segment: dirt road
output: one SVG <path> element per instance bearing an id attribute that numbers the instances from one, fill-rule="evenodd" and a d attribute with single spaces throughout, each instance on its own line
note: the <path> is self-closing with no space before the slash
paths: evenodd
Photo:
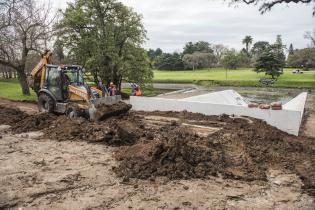
<path id="1" fill-rule="evenodd" d="M 241 119 L 225 119 L 209 118 L 197 115 L 190 119 L 188 113 L 156 113 L 152 116 L 145 113 L 137 113 L 133 115 L 112 119 L 103 124 L 90 125 L 83 121 L 76 121 L 70 122 L 61 117 L 55 118 L 46 117 L 44 123 L 40 124 L 36 123 L 34 127 L 43 128 L 43 133 L 36 131 L 21 133 L 15 131 L 28 130 L 34 125 L 29 127 L 21 120 L 15 119 L 11 122 L 12 130 L 7 126 L 0 125 L 0 209 L 312 209 L 315 205 L 315 198 L 304 189 L 306 179 L 312 178 L 314 166 L 310 160 L 314 157 L 311 152 L 314 145 L 309 148 L 289 138 L 286 143 L 282 146 L 281 142 L 275 143 L 259 153 L 251 153 L 251 149 L 240 141 L 235 144 L 230 141 L 228 130 L 238 129 L 243 132 L 237 132 L 240 140 L 249 135 L 261 136 L 268 140 L 268 135 L 249 131 L 250 121 Z M 158 153 L 163 155 L 164 159 L 176 155 L 174 161 L 182 162 L 180 154 L 184 154 L 186 147 L 180 147 L 178 151 L 176 144 L 163 142 L 167 137 L 169 128 L 172 134 L 177 134 L 177 129 L 194 130 L 195 136 L 182 135 L 182 139 L 191 138 L 196 140 L 196 144 L 187 144 L 188 148 L 196 148 L 194 152 L 204 152 L 203 148 L 208 147 L 211 151 L 210 158 L 217 158 L 221 155 L 226 155 L 226 165 L 222 165 L 221 172 L 213 176 L 204 176 L 206 178 L 172 179 L 162 176 L 153 177 L 146 179 L 119 177 L 114 171 L 118 169 L 121 163 L 117 159 L 123 150 L 132 161 L 143 158 L 152 143 L 151 139 L 162 143 L 153 144 L 154 148 L 162 148 L 161 145 L 171 150 Z M 220 143 L 216 142 L 212 145 L 203 144 L 209 135 L 216 139 L 216 134 L 225 131 L 227 135 Z M 280 167 L 272 161 L 277 161 L 281 154 L 281 149 L 287 149 L 287 154 L 281 159 L 287 168 Z M 255 165 L 257 156 L 262 153 L 266 153 L 264 161 L 271 165 Z M 252 169 L 255 174 L 254 179 L 246 179 Z M 301 156 L 293 160 L 286 158 L 298 156 L 293 152 L 300 152 Z M 122 147 L 117 147 L 118 140 L 127 145 Z M 226 177 L 226 171 L 239 177 Z M 23 118 L 31 119 L 33 115 L 29 116 L 19 113 Z M 225 153 L 214 153 L 213 147 Z M 105 140 L 100 141 L 98 137 L 105 135 Z M 199 161 L 206 157 L 199 156 L 195 161 Z M 271 136 L 278 136 L 271 132 L 277 132 L 270 129 Z M 87 135 L 91 132 L 98 133 L 93 136 Z M 52 119 L 52 126 L 46 127 Z M 304 151 L 290 151 L 299 148 Z M 298 173 L 304 173 L 303 180 Z M 133 136 L 140 139 L 132 141 Z M 80 130 L 85 136 L 75 131 Z M 139 126 L 134 130 L 133 124 Z M 108 146 L 108 142 L 116 147 Z M 7 122 L 2 119 L 0 124 Z M 268 156 L 269 149 L 272 156 Z M 38 120 L 38 115 L 33 118 Z M 135 167 L 143 167 L 136 164 Z M 137 174 L 135 170 L 131 171 Z"/>
<path id="2" fill-rule="evenodd" d="M 270 170 L 268 177 L 268 182 L 245 182 L 212 177 L 211 179 L 202 180 L 186 180 L 166 182 L 162 180 L 150 181 L 135 180 L 125 183 L 112 172 L 112 167 L 117 165 L 112 156 L 113 149 L 103 145 L 72 141 L 57 141 L 41 139 L 37 133 L 27 135 L 4 135 L 0 142 L 1 152 L 0 204 L 1 208 L 24 209 L 177 209 L 283 209 L 312 209 L 314 205 L 314 199 L 301 192 L 302 183 L 296 175 L 288 174 L 275 170 Z"/>
<path id="3" fill-rule="evenodd" d="M 31 114 L 35 114 L 38 110 L 37 105 L 36 103 L 24 102 L 13 102 L 13 101 L 2 98 L 0 98 L 0 105 L 7 106 L 5 107 L 17 108 L 23 111 L 24 112 Z"/>

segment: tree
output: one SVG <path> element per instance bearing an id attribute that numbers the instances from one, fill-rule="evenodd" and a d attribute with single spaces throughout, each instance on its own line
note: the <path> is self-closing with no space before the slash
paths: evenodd
<path id="1" fill-rule="evenodd" d="M 196 53 L 190 54 L 186 54 L 183 56 L 183 60 L 185 67 L 185 68 L 194 70 L 197 69 L 206 68 L 210 68 L 214 66 L 216 62 L 216 59 L 214 55 L 210 53 L 194 52 Z"/>
<path id="2" fill-rule="evenodd" d="M 195 52 L 209 53 L 213 53 L 213 49 L 212 51 L 210 43 L 203 41 L 199 41 L 195 43 L 191 42 L 186 43 L 186 45 L 184 47 L 183 54 L 193 54 Z"/>
<path id="3" fill-rule="evenodd" d="M 314 0 L 231 0 L 230 2 L 233 4 L 243 3 L 248 4 L 259 5 L 259 10 L 262 14 L 266 12 L 271 10 L 275 5 L 286 3 L 286 4 L 291 3 L 296 3 L 309 4 L 313 1 L 314 3 Z M 315 15 L 315 8 L 314 6 L 313 15 Z"/>
<path id="4" fill-rule="evenodd" d="M 274 79 L 280 76 L 283 72 L 284 63 L 279 58 L 279 57 L 272 47 L 268 47 L 264 53 L 258 58 L 255 64 L 255 68 L 254 71 L 258 73 L 265 72 L 266 75 L 269 75 Z"/>
<path id="5" fill-rule="evenodd" d="M 58 36 L 54 44 L 53 49 L 53 63 L 57 64 L 61 64 L 64 63 L 65 57 L 63 46 L 62 42 Z"/>
<path id="6" fill-rule="evenodd" d="M 150 59 L 150 63 L 151 67 L 155 65 L 157 58 L 163 54 L 163 51 L 159 48 L 155 49 L 157 50 L 149 49 L 147 52 L 147 54 Z"/>
<path id="7" fill-rule="evenodd" d="M 304 36 L 306 38 L 304 39 L 309 39 L 311 42 L 311 47 L 314 47 L 315 49 L 315 30 L 314 28 L 313 32 L 307 31 L 309 32 L 306 32 Z"/>
<path id="8" fill-rule="evenodd" d="M 239 66 L 239 60 L 236 52 L 233 48 L 232 50 L 228 50 L 222 57 L 221 61 L 220 62 L 223 67 L 227 69 L 237 69 Z"/>
<path id="9" fill-rule="evenodd" d="M 140 46 L 146 38 L 146 32 L 142 23 L 142 17 L 135 12 L 130 8 L 115 0 L 77 0 L 73 3 L 70 3 L 65 12 L 62 20 L 59 26 L 61 37 L 63 44 L 69 51 L 68 57 L 77 63 L 82 65 L 91 72 L 96 83 L 100 77 L 103 83 L 107 84 L 111 81 L 115 83 L 120 91 L 122 80 L 131 78 L 135 81 L 149 82 L 153 75 L 149 66 L 149 60 Z"/>
<path id="10" fill-rule="evenodd" d="M 6 79 L 15 78 L 16 78 L 16 72 L 14 71 L 15 70 L 7 66 L 1 65 L 0 66 L 0 71 L 2 74 L 2 78 Z M 1 78 L 1 74 L 0 76 Z"/>
<path id="11" fill-rule="evenodd" d="M 158 58 L 155 65 L 157 69 L 162 70 L 183 70 L 184 68 L 184 64 L 180 54 L 175 52 L 175 53 L 172 54 L 168 53 L 164 53 L 160 56 Z"/>
<path id="12" fill-rule="evenodd" d="M 252 60 L 253 63 L 255 63 L 258 58 L 267 50 L 270 46 L 269 42 L 263 41 L 260 41 L 256 42 L 253 46 L 251 50 Z"/>
<path id="13" fill-rule="evenodd" d="M 248 55 L 248 54 L 245 49 L 243 50 L 239 53 L 237 54 L 238 66 L 243 67 L 250 67 L 251 65 L 251 59 Z"/>
<path id="14" fill-rule="evenodd" d="M 223 54 L 227 51 L 228 51 L 228 48 L 221 44 L 215 44 L 217 45 L 213 45 L 213 49 L 215 57 L 216 57 L 217 61 L 220 61 Z"/>
<path id="15" fill-rule="evenodd" d="M 282 62 L 284 66 L 286 58 L 284 51 L 285 47 L 287 47 L 283 44 L 282 40 L 281 35 L 277 35 L 276 42 L 272 45 L 270 46 L 272 47 L 275 54 L 278 58 L 278 60 Z"/>
<path id="16" fill-rule="evenodd" d="M 196 70 L 194 69 L 198 68 L 199 64 L 199 59 L 198 54 L 197 56 L 195 52 L 194 54 L 185 54 L 183 57 L 183 61 L 186 68 L 189 69 Z"/>
<path id="17" fill-rule="evenodd" d="M 159 48 L 158 47 L 155 51 L 155 56 L 157 57 L 162 55 L 163 51 Z"/>
<path id="18" fill-rule="evenodd" d="M 46 8 L 45 6 L 38 6 L 34 0 L 0 0 L 0 64 L 7 66 L 13 69 L 17 72 L 18 78 L 24 95 L 30 95 L 26 73 L 26 64 L 29 54 L 30 53 L 36 51 L 43 51 L 47 45 L 47 41 L 52 34 L 52 25 L 56 16 L 52 16 L 49 14 L 50 8 Z"/>
<path id="19" fill-rule="evenodd" d="M 304 48 L 306 49 L 295 50 L 294 53 L 289 55 L 287 61 L 287 65 L 291 67 L 302 68 L 300 67 L 309 68 L 315 68 L 315 48 Z"/>
<path id="20" fill-rule="evenodd" d="M 149 59 L 144 49 L 137 47 L 132 44 L 127 44 L 130 45 L 124 52 L 124 60 L 123 65 L 120 70 L 120 74 L 124 75 L 124 80 L 131 82 L 133 82 L 139 84 L 144 84 L 151 80 L 153 77 L 153 73 L 149 68 Z"/>
<path id="21" fill-rule="evenodd" d="M 245 36 L 245 37 L 242 41 L 243 44 L 245 44 L 245 48 L 248 55 L 251 55 L 249 53 L 251 52 L 249 50 L 251 43 L 252 45 L 253 39 L 251 36 Z"/>
<path id="22" fill-rule="evenodd" d="M 292 42 L 289 47 L 288 54 L 288 56 L 290 56 L 294 54 L 294 50 Z"/>

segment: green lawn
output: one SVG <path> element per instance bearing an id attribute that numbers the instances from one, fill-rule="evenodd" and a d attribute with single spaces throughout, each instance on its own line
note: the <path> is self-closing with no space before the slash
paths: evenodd
<path id="1" fill-rule="evenodd" d="M 29 96 L 25 96 L 23 95 L 19 84 L 17 80 L 16 79 L 12 79 L 6 80 L 4 79 L 0 79 L 0 97 L 18 101 L 35 101 L 36 99 L 36 95 L 30 88 L 31 95 Z"/>
<path id="2" fill-rule="evenodd" d="M 32 89 L 30 89 L 31 95 L 29 96 L 24 96 L 21 91 L 20 85 L 16 79 L 11 79 L 7 80 L 3 79 L 0 79 L 0 98 L 6 98 L 11 100 L 20 101 L 36 101 L 37 99 L 36 95 Z M 173 90 L 156 89 L 150 88 L 146 88 L 142 90 L 142 95 L 145 96 L 154 96 L 168 92 L 172 91 Z M 131 95 L 131 89 L 127 88 L 125 88 L 121 91 L 129 95 Z"/>
<path id="3" fill-rule="evenodd" d="M 257 82 L 261 78 L 270 78 L 262 73 L 258 74 L 250 69 L 227 70 L 215 68 L 217 69 L 189 71 L 154 71 L 154 82 L 171 83 L 193 83 L 205 86 L 241 86 L 262 87 L 266 87 Z M 292 74 L 290 69 L 286 69 L 284 72 L 274 84 L 268 87 L 296 88 L 315 89 L 315 77 L 314 72 L 306 72 L 303 74 Z M 17 79 L 4 80 L 6 79 L 0 79 L 0 97 L 7 98 L 13 100 L 28 101 L 32 101 L 36 100 L 36 94 L 31 90 L 31 96 L 23 96 L 19 85 Z M 170 90 L 161 90 L 149 88 L 150 89 L 143 89 L 142 92 L 144 96 L 153 96 L 167 92 Z M 130 95 L 130 89 L 123 89 L 122 91 Z"/>
<path id="4" fill-rule="evenodd" d="M 263 73 L 258 74 L 248 68 L 244 69 L 230 70 L 226 71 L 225 69 L 214 68 L 216 69 L 201 70 L 191 71 L 162 71 L 154 70 L 154 82 L 169 83 L 195 83 L 206 86 L 211 85 L 234 86 L 253 86 L 255 87 L 264 86 L 257 82 L 261 78 L 270 78 L 270 76 L 267 76 Z M 274 85 L 269 85 L 272 87 L 304 88 L 315 89 L 315 77 L 314 73 L 310 73 L 306 72 L 303 74 L 293 74 L 291 69 L 285 69 L 283 75 L 281 75 Z"/>

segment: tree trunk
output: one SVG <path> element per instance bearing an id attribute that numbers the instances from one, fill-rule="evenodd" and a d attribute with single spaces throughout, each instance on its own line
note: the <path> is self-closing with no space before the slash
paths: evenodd
<path id="1" fill-rule="evenodd" d="M 8 75 L 11 80 L 12 77 L 12 70 L 9 70 L 9 71 Z"/>
<path id="2" fill-rule="evenodd" d="M 119 92 L 121 92 L 122 80 L 122 76 L 120 76 L 119 81 Z"/>
<path id="3" fill-rule="evenodd" d="M 5 71 L 5 77 L 3 78 L 8 79 L 8 73 L 9 72 Z"/>
<path id="4" fill-rule="evenodd" d="M 115 86 L 116 85 L 117 90 L 120 90 L 120 85 L 121 87 L 119 76 L 115 75 L 113 78 L 113 82 Z"/>
<path id="5" fill-rule="evenodd" d="M 30 95 L 29 87 L 28 85 L 26 73 L 24 72 L 24 68 L 21 68 L 17 70 L 18 78 L 20 85 L 21 86 L 23 95 Z"/>
<path id="6" fill-rule="evenodd" d="M 99 82 L 100 82 L 98 78 L 98 71 L 95 69 L 91 71 L 91 73 L 93 77 L 94 82 L 97 86 Z"/>

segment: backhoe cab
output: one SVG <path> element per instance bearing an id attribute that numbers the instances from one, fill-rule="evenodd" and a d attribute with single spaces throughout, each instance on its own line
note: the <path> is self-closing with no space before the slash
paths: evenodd
<path id="1" fill-rule="evenodd" d="M 41 61 L 38 64 L 31 72 L 31 77 L 29 82 L 30 86 L 34 90 L 38 97 L 38 107 L 40 112 L 53 112 L 66 114 L 71 117 L 81 116 L 85 116 L 93 120 L 95 119 L 96 107 L 101 104 L 106 104 L 111 105 L 120 101 L 121 97 L 120 95 L 114 96 L 109 96 L 101 90 L 89 87 L 84 83 L 82 67 L 73 65 L 50 65 L 51 52 L 47 51 L 42 57 Z"/>

